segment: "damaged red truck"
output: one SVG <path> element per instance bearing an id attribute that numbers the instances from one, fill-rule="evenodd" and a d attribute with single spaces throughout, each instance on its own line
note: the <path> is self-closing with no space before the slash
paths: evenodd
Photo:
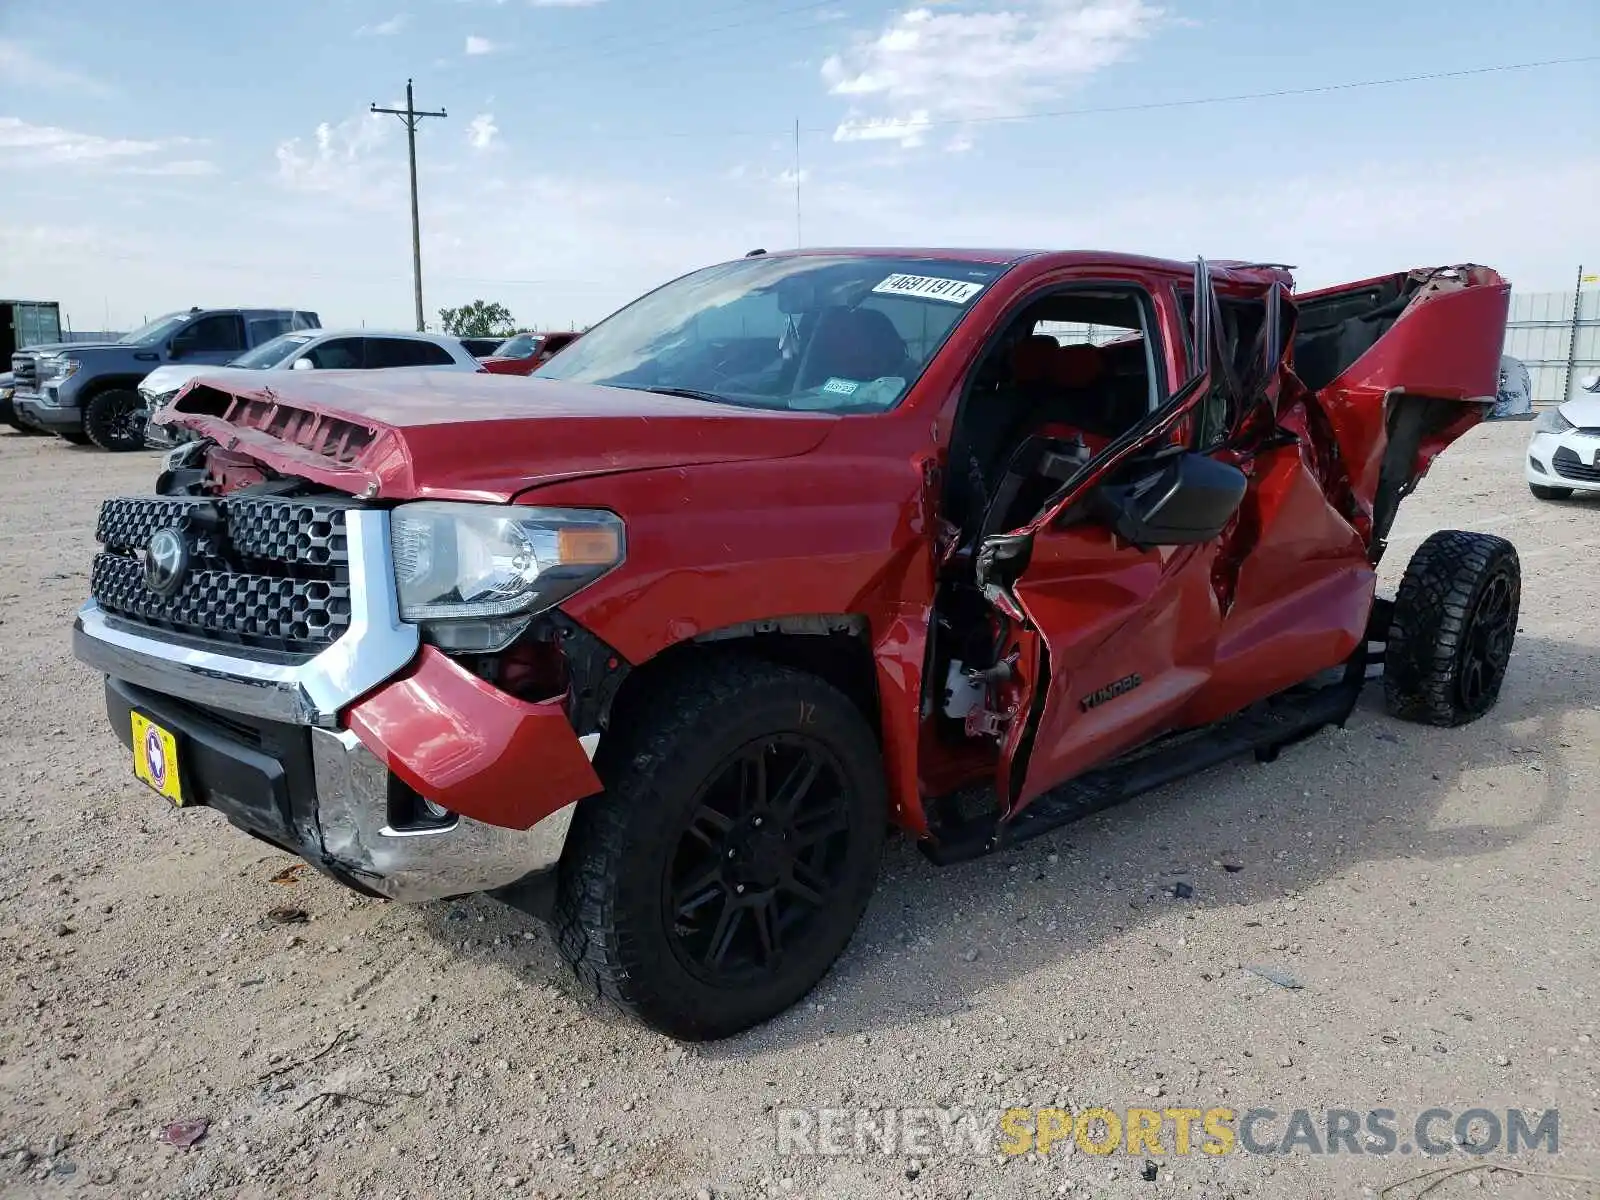
<path id="1" fill-rule="evenodd" d="M 552 921 L 556 943 L 587 985 L 653 1027 L 683 1039 L 721 1037 L 776 1015 L 811 989 L 847 945 L 869 899 L 886 830 L 897 827 L 943 864 L 990 852 L 1229 756 L 1277 749 L 1347 715 L 1378 665 L 1391 712 L 1440 726 L 1472 720 L 1496 701 L 1515 633 L 1521 575 L 1514 547 L 1499 537 L 1449 530 L 1424 541 L 1393 600 L 1375 596 L 1376 568 L 1399 502 L 1449 443 L 1492 413 L 1509 285 L 1479 265 L 1412 271 L 1297 296 L 1286 268 L 1092 253 L 838 250 L 752 256 L 683 276 L 617 312 L 531 378 L 323 373 L 264 388 L 199 378 L 161 416 L 200 436 L 169 455 L 154 494 L 105 502 L 90 592 L 73 631 L 76 655 L 105 675 L 110 717 L 141 779 L 180 806 L 203 806 L 362 892 L 412 902 L 486 891 Z"/>

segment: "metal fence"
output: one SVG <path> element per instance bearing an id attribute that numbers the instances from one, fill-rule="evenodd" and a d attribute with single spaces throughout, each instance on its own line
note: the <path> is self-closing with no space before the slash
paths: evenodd
<path id="1" fill-rule="evenodd" d="M 1535 404 L 1558 404 L 1577 392 L 1579 382 L 1585 375 L 1600 374 L 1600 290 L 1591 285 L 1574 292 L 1512 293 L 1504 352 L 1523 361 L 1530 373 Z"/>

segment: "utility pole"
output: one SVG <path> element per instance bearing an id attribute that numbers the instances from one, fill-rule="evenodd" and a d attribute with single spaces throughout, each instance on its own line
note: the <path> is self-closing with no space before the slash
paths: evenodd
<path id="1" fill-rule="evenodd" d="M 1582 326 L 1582 290 L 1584 279 L 1584 267 L 1580 264 L 1578 268 L 1572 312 L 1568 352 L 1562 391 L 1556 401 L 1558 406 L 1574 395 L 1572 390 L 1576 366 L 1579 337 Z"/>
<path id="2" fill-rule="evenodd" d="M 795 122 L 794 133 L 794 169 L 795 191 L 795 213 L 797 248 L 803 247 L 803 240 L 801 218 L 801 187 L 800 122 L 798 117 Z"/>
<path id="3" fill-rule="evenodd" d="M 414 276 L 415 317 L 418 333 L 426 330 L 422 294 L 416 153 L 416 129 L 421 120 L 428 117 L 446 118 L 448 113 L 443 109 L 436 111 L 419 111 L 414 108 L 413 81 L 408 78 L 406 89 L 406 106 L 404 110 L 380 107 L 374 101 L 371 106 L 372 112 L 399 116 L 407 128 L 409 164 Z"/>

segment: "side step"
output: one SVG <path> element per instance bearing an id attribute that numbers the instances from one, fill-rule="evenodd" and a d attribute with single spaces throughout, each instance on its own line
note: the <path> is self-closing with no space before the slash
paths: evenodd
<path id="1" fill-rule="evenodd" d="M 934 864 L 945 865 L 970 860 L 1052 831 L 1081 818 L 1251 751 L 1261 763 L 1275 761 L 1281 748 L 1307 738 L 1328 724 L 1343 725 L 1354 707 L 1367 672 L 1367 653 L 1355 655 L 1336 683 L 1292 688 L 1216 725 L 1171 735 L 1104 767 L 1088 772 L 1036 798 L 1011 821 L 1003 821 L 991 788 L 973 789 L 948 798 L 940 807 L 946 819 L 935 823 L 935 838 L 919 843 L 924 853 Z M 987 812 L 972 813 L 981 803 L 980 796 L 987 799 Z"/>

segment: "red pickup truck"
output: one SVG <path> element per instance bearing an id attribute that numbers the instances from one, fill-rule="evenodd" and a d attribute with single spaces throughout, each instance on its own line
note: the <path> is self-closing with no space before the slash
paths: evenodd
<path id="1" fill-rule="evenodd" d="M 517 334 L 501 343 L 492 353 L 481 360 L 489 373 L 527 376 L 580 336 L 578 332 L 564 332 L 530 333 Z"/>
<path id="2" fill-rule="evenodd" d="M 1414 270 L 1297 296 L 1285 268 L 1235 262 L 1186 264 L 1118 254 L 895 249 L 762 254 L 693 272 L 624 307 L 526 382 L 473 374 L 298 376 L 265 390 L 239 379 L 198 380 L 159 416 L 198 435 L 170 456 L 151 495 L 108 500 L 74 651 L 106 676 L 107 709 L 138 777 L 177 806 L 207 808 L 360 891 L 409 902 L 486 891 L 553 920 L 557 944 L 587 984 L 655 1028 L 686 1039 L 724 1036 L 775 1015 L 814 987 L 847 944 L 871 893 L 887 827 L 916 839 L 937 864 L 998 850 L 1109 803 L 1241 753 L 1263 758 L 1349 713 L 1376 663 L 1391 712 L 1441 726 L 1472 720 L 1494 704 L 1507 669 L 1521 595 L 1518 556 L 1504 538 L 1447 530 L 1424 541 L 1394 598 L 1376 596 L 1376 569 L 1399 502 L 1444 447 L 1494 410 L 1509 285 L 1484 266 Z"/>

